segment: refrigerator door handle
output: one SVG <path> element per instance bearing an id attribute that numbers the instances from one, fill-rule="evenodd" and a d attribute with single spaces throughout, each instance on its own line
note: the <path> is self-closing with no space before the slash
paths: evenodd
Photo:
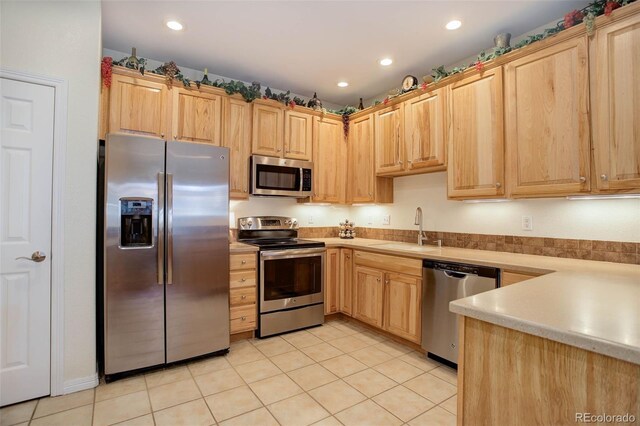
<path id="1" fill-rule="evenodd" d="M 169 285 L 173 284 L 173 229 L 172 225 L 173 213 L 173 174 L 167 173 L 167 192 L 166 196 L 167 200 L 166 204 L 167 206 L 167 254 L 167 284 Z"/>
<path id="2" fill-rule="evenodd" d="M 157 224 L 157 282 L 160 286 L 164 284 L 164 241 L 165 235 L 164 235 L 165 191 L 165 173 L 159 172 L 157 176 L 158 190 L 158 194 L 157 209 L 158 213 Z"/>

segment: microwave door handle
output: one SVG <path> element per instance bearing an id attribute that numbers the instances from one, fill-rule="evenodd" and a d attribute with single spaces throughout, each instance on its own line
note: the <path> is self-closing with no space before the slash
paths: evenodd
<path id="1" fill-rule="evenodd" d="M 299 169 L 299 186 L 298 190 L 301 194 L 304 190 L 304 169 L 305 168 L 301 167 Z"/>

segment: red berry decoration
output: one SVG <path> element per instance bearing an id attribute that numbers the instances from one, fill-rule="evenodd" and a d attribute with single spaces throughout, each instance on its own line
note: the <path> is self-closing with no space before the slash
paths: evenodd
<path id="1" fill-rule="evenodd" d="M 427 87 L 427 83 L 425 82 L 421 84 L 420 87 L 422 91 L 426 91 Z"/>
<path id="2" fill-rule="evenodd" d="M 475 69 L 478 71 L 482 72 L 484 68 L 484 63 L 478 60 L 475 64 Z"/>
<path id="3" fill-rule="evenodd" d="M 572 10 L 574 11 L 567 13 L 564 17 L 564 28 L 566 29 L 577 24 L 581 22 L 584 17 L 584 14 L 580 11 L 576 10 Z"/>
<path id="4" fill-rule="evenodd" d="M 292 109 L 294 109 L 296 105 L 297 105 L 295 101 L 291 100 L 289 103 L 289 107 Z"/>
<path id="5" fill-rule="evenodd" d="M 112 57 L 103 57 L 101 64 L 101 74 L 103 83 L 106 88 L 110 88 L 112 80 L 112 69 L 113 61 Z"/>
<path id="6" fill-rule="evenodd" d="M 386 105 L 388 104 L 390 100 L 389 99 L 387 96 L 383 101 L 383 104 Z"/>
<path id="7" fill-rule="evenodd" d="M 608 1 L 605 6 L 604 13 L 606 16 L 610 16 L 614 10 L 620 7 L 620 4 L 616 1 Z"/>

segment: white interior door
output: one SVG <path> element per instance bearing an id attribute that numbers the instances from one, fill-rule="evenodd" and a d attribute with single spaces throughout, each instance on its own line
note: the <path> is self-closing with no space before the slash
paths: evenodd
<path id="1" fill-rule="evenodd" d="M 0 82 L 0 406 L 50 394 L 50 351 L 51 211 L 54 102 L 54 88 L 2 78 Z"/>

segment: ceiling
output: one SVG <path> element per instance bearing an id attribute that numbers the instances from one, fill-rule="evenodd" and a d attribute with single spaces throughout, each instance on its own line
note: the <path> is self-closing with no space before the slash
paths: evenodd
<path id="1" fill-rule="evenodd" d="M 493 45 L 493 35 L 504 31 L 519 35 L 562 17 L 566 12 L 587 5 L 585 0 L 537 1 L 302 1 L 140 1 L 102 0 L 103 44 L 105 48 L 128 52 L 133 45 L 140 56 L 163 61 L 174 60 L 181 66 L 197 69 L 207 68 L 212 73 L 246 81 L 259 81 L 263 84 L 307 96 L 317 91 L 320 98 L 333 103 L 357 105 L 359 96 L 366 99 L 398 86 L 405 74 L 412 74 L 420 78 L 437 66 L 455 63 Z M 164 25 L 168 19 L 177 19 L 185 25 L 182 32 L 171 31 Z M 455 31 L 447 31 L 443 26 L 452 19 L 462 20 L 463 26 Z M 381 67 L 377 62 L 384 57 L 392 57 L 395 63 L 388 67 Z M 343 80 L 349 82 L 348 88 L 338 88 L 336 83 Z"/>

